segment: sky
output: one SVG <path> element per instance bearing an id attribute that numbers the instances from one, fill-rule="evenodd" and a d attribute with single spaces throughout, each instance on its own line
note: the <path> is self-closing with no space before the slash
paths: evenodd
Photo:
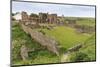
<path id="1" fill-rule="evenodd" d="M 55 13 L 59 16 L 65 15 L 64 16 L 79 17 L 95 17 L 95 7 L 93 6 L 86 6 L 72 5 L 57 4 L 42 3 L 27 2 L 17 2 L 13 1 L 12 4 L 12 11 L 13 13 L 25 11 L 26 12 L 29 14 L 32 13 L 36 13 L 37 14 L 41 12 L 44 13 L 49 13 L 50 14 Z"/>

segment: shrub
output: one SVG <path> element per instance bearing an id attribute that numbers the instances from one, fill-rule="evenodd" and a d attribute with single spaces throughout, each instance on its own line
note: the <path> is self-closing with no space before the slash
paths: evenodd
<path id="1" fill-rule="evenodd" d="M 90 61 L 90 60 L 89 56 L 85 53 L 81 52 L 76 52 L 75 55 L 71 56 L 70 60 L 73 62 L 77 62 L 86 61 Z"/>

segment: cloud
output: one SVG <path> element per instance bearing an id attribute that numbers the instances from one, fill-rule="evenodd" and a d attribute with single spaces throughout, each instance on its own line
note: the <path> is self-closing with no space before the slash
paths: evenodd
<path id="1" fill-rule="evenodd" d="M 84 16 L 89 17 L 95 17 L 95 7 L 91 6 L 84 6 L 74 5 L 70 5 L 56 4 L 41 3 L 37 3 L 23 2 L 12 2 L 12 11 L 14 12 L 18 12 L 25 11 L 29 13 L 37 13 L 42 12 L 57 13 L 58 15 L 62 15 L 63 14 L 65 16 L 81 16 L 86 17 Z"/>

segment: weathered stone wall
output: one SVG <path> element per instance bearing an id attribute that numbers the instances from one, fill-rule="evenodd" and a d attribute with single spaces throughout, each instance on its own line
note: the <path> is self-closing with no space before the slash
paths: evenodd
<path id="1" fill-rule="evenodd" d="M 54 23 L 57 23 L 57 14 L 52 14 L 48 15 L 48 23 L 52 23 L 50 24 Z"/>
<path id="2" fill-rule="evenodd" d="M 22 12 L 21 15 L 22 15 L 22 19 L 23 23 L 25 21 L 26 23 L 29 19 L 28 14 L 26 12 Z"/>
<path id="3" fill-rule="evenodd" d="M 84 25 L 75 25 L 75 29 L 76 28 L 78 32 L 85 33 L 90 33 L 95 32 L 95 27 Z"/>
<path id="4" fill-rule="evenodd" d="M 39 17 L 40 21 L 39 23 L 46 23 L 48 18 L 48 14 L 46 13 L 39 13 Z"/>
<path id="5" fill-rule="evenodd" d="M 52 24 L 53 23 L 57 23 L 57 14 L 53 14 L 43 13 L 39 13 L 38 17 L 39 16 L 40 17 L 35 18 L 37 17 L 32 17 L 28 16 L 27 12 L 22 12 L 21 16 L 22 14 L 22 21 L 25 23 L 29 22 L 34 23 L 32 22 L 41 23 L 48 23 Z"/>

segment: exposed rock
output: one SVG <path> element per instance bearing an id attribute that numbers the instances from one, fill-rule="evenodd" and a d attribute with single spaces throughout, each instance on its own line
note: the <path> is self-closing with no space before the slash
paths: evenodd
<path id="1" fill-rule="evenodd" d="M 26 46 L 24 45 L 22 45 L 20 50 L 20 54 L 23 60 L 23 61 L 27 60 L 28 56 L 28 51 Z"/>
<path id="2" fill-rule="evenodd" d="M 53 39 L 49 37 L 44 35 L 40 32 L 36 31 L 34 31 L 30 28 L 26 26 L 23 24 L 21 24 L 23 30 L 33 38 L 31 39 L 33 39 L 39 43 L 43 46 L 45 47 L 50 51 L 56 54 L 56 55 L 60 55 L 59 54 L 57 46 L 58 43 Z"/>
<path id="3" fill-rule="evenodd" d="M 77 51 L 82 47 L 82 44 L 78 44 L 80 45 L 77 45 L 73 47 L 68 49 L 68 52 L 72 52 Z"/>
<path id="4" fill-rule="evenodd" d="M 43 46 L 45 47 L 50 51 L 56 54 L 56 55 L 60 54 L 58 53 L 57 42 L 55 40 L 42 34 L 41 32 L 33 31 L 35 32 L 31 31 L 30 30 L 30 34 L 32 38 L 33 39 L 38 42 Z"/>

